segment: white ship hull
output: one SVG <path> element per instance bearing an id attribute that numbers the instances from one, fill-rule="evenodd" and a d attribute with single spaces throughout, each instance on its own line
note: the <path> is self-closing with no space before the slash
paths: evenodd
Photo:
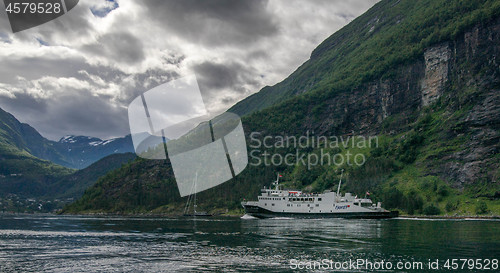
<path id="1" fill-rule="evenodd" d="M 259 218 L 263 218 L 278 217 L 282 216 L 287 217 L 328 217 L 351 218 L 392 218 L 398 216 L 398 212 L 385 210 L 381 207 L 381 203 L 373 204 L 371 200 L 366 198 L 359 198 L 348 193 L 343 196 L 334 192 L 327 192 L 319 194 L 305 193 L 298 191 L 279 189 L 278 180 L 273 184 L 277 187 L 274 189 L 262 189 L 261 194 L 258 198 L 258 201 L 253 201 L 241 202 L 247 214 Z"/>
<path id="2" fill-rule="evenodd" d="M 245 210 L 245 213 L 251 216 L 258 218 L 290 217 L 303 218 L 355 218 L 372 219 L 393 218 L 398 216 L 398 211 L 388 211 L 384 210 L 378 211 L 339 211 L 335 210 L 325 211 L 280 211 L 282 212 L 269 210 L 256 205 L 248 204 L 250 202 L 243 202 L 242 204 Z"/>

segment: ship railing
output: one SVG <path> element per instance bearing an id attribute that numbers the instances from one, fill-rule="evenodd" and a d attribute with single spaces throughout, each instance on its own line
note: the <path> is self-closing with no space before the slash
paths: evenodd
<path id="1" fill-rule="evenodd" d="M 289 192 L 288 197 L 318 197 L 319 195 L 320 194 L 314 193 L 302 193 L 298 194 L 290 193 Z"/>

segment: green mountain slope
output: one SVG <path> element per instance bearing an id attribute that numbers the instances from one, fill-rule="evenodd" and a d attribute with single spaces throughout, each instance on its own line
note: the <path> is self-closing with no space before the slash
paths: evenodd
<path id="1" fill-rule="evenodd" d="M 54 146 L 55 143 L 46 139 L 39 134 L 35 129 L 28 125 L 20 122 L 12 115 L 6 112 L 0 108 L 0 143 L 16 148 L 22 151 L 25 151 L 40 158 L 48 160 L 60 165 L 65 165 L 66 162 L 64 158 L 57 150 Z"/>
<path id="2" fill-rule="evenodd" d="M 119 168 L 123 165 L 135 159 L 136 155 L 132 153 L 126 153 L 124 154 L 116 154 L 110 155 L 94 163 L 85 169 L 79 170 L 72 174 L 64 177 L 51 185 L 50 194 L 46 198 L 58 198 L 62 199 L 67 198 L 77 198 L 81 197 L 86 189 L 91 186 L 102 176 L 115 169 Z"/>
<path id="3" fill-rule="evenodd" d="M 342 188 L 362 196 L 368 189 L 375 201 L 383 201 L 386 208 L 395 208 L 409 214 L 500 214 L 500 96 L 500 64 L 496 57 L 500 55 L 500 1 L 418 1 L 402 0 L 398 1 L 383 1 L 326 40 L 313 51 L 311 58 L 284 81 L 273 87 L 269 87 L 235 105 L 230 111 L 244 115 L 243 122 L 249 146 L 250 162 L 262 161 L 264 152 L 281 155 L 303 153 L 308 157 L 320 157 L 322 152 L 346 157 L 350 154 L 362 155 L 365 160 L 360 166 L 346 162 L 309 166 L 297 162 L 288 166 L 281 164 L 252 164 L 235 179 L 198 195 L 199 206 L 209 210 L 226 208 L 238 210 L 241 198 L 254 199 L 263 185 L 269 185 L 277 172 L 284 174 L 285 186 L 311 191 L 321 191 L 335 187 L 340 175 L 340 169 L 345 169 L 347 178 Z M 168 162 L 139 160 L 105 176 L 78 201 L 65 209 L 69 212 L 164 212 L 173 213 L 181 211 L 184 200 L 179 197 Z M 260 148 L 252 147 L 251 132 L 272 136 L 320 136 L 326 137 L 321 146 Z M 377 136 L 377 145 L 357 145 L 363 136 Z M 333 136 L 351 138 L 347 145 L 334 145 Z"/>
<path id="4" fill-rule="evenodd" d="M 49 161 L 40 159 L 29 153 L 36 150 L 39 153 L 50 153 L 51 149 L 50 142 L 45 139 L 34 129 L 28 125 L 20 123 L 17 119 L 10 114 L 0 109 L 0 197 L 11 195 L 26 197 L 44 196 L 48 191 L 49 185 L 54 181 L 59 179 L 64 176 L 71 174 L 73 170 L 55 164 Z M 57 161 L 60 157 L 54 152 L 54 160 Z"/>
<path id="5" fill-rule="evenodd" d="M 6 144 L 0 142 L 0 197 L 4 197 L 12 194 L 25 197 L 43 196 L 48 193 L 49 186 L 52 182 L 61 178 L 74 172 L 73 170 L 60 166 L 48 161 L 37 158 L 27 152 Z"/>

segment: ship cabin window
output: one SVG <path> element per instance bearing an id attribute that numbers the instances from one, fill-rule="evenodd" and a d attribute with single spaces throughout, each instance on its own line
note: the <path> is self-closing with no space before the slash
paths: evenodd
<path id="1" fill-rule="evenodd" d="M 354 203 L 354 205 L 359 206 L 359 203 Z"/>
<path id="2" fill-rule="evenodd" d="M 301 198 L 300 201 L 304 201 L 304 198 Z"/>
<path id="3" fill-rule="evenodd" d="M 322 201 L 322 198 L 318 198 L 318 201 Z"/>
<path id="4" fill-rule="evenodd" d="M 319 207 L 319 204 L 316 204 L 316 207 Z"/>
<path id="5" fill-rule="evenodd" d="M 272 206 L 275 206 L 274 202 L 273 204 L 272 202 Z"/>
<path id="6" fill-rule="evenodd" d="M 309 201 L 312 202 L 315 200 L 313 198 L 309 198 Z"/>
<path id="7" fill-rule="evenodd" d="M 267 206 L 267 203 L 265 203 L 265 206 Z"/>
<path id="8" fill-rule="evenodd" d="M 361 206 L 364 207 L 370 207 L 371 205 L 371 203 L 361 203 Z"/>
<path id="9" fill-rule="evenodd" d="M 311 205 L 307 204 L 308 207 Z"/>
<path id="10" fill-rule="evenodd" d="M 285 197 L 283 197 L 283 200 L 285 200 Z"/>

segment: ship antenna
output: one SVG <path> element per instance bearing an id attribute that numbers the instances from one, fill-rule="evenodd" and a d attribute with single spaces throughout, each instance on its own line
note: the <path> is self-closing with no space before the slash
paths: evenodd
<path id="1" fill-rule="evenodd" d="M 340 193 L 340 189 L 342 181 L 342 179 L 341 181 L 344 169 L 342 169 L 342 170 L 339 182 L 337 193 L 337 197 L 341 196 L 339 195 Z"/>
<path id="2" fill-rule="evenodd" d="M 279 178 L 280 176 L 278 172 L 277 177 L 277 178 L 275 182 L 273 182 L 273 185 L 275 185 L 275 189 L 278 190 L 279 190 L 278 186 L 279 188 Z"/>

